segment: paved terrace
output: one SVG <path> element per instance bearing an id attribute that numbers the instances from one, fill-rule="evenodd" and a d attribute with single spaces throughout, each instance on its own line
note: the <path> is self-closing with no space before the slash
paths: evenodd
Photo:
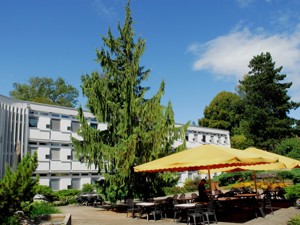
<path id="1" fill-rule="evenodd" d="M 144 218 L 140 219 L 134 218 L 126 218 L 126 213 L 122 212 L 117 212 L 111 211 L 101 208 L 97 208 L 86 206 L 79 206 L 70 205 L 59 207 L 63 213 L 70 213 L 72 218 L 72 225 L 127 225 L 131 224 L 146 225 L 173 225 L 180 224 L 184 225 L 184 222 L 180 223 L 175 223 L 172 218 L 160 219 L 156 221 L 152 219 L 148 221 Z M 295 215 L 300 214 L 300 210 L 294 207 L 290 207 L 288 208 L 284 208 L 274 211 L 274 215 L 268 214 L 265 218 L 259 217 L 246 222 L 225 222 L 219 221 L 217 225 L 237 225 L 241 224 L 246 225 L 286 225 L 290 218 Z"/>

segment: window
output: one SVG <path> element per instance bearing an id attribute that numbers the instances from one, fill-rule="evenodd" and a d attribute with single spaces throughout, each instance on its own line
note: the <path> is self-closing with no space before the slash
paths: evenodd
<path id="1" fill-rule="evenodd" d="M 80 127 L 80 123 L 76 121 L 72 121 L 71 126 L 71 131 L 75 133 L 77 132 L 77 131 Z"/>
<path id="2" fill-rule="evenodd" d="M 30 116 L 29 119 L 29 127 L 35 127 L 36 129 L 38 122 L 38 118 L 36 117 Z"/>
<path id="3" fill-rule="evenodd" d="M 59 131 L 60 129 L 60 120 L 58 119 L 51 119 L 51 129 L 55 131 Z"/>
<path id="4" fill-rule="evenodd" d="M 51 160 L 60 160 L 60 149 L 54 149 L 52 148 L 50 152 L 51 156 Z"/>
<path id="5" fill-rule="evenodd" d="M 89 125 L 95 129 L 97 129 L 97 123 L 90 123 L 91 124 Z"/>
<path id="6" fill-rule="evenodd" d="M 50 186 L 52 189 L 53 190 L 59 190 L 60 182 L 60 180 L 58 179 L 50 179 Z"/>
<path id="7" fill-rule="evenodd" d="M 80 189 L 80 178 L 73 178 L 71 181 L 71 185 L 73 189 L 78 189 L 76 190 Z"/>
<path id="8" fill-rule="evenodd" d="M 75 151 L 76 150 L 72 149 L 70 157 L 70 160 L 78 161 L 78 159 L 76 157 Z M 69 160 L 69 155 L 68 158 Z"/>

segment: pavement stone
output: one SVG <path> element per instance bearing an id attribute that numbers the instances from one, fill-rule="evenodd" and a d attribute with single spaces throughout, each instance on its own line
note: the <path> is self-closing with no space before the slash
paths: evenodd
<path id="1" fill-rule="evenodd" d="M 111 211 L 101 208 L 97 208 L 86 206 L 79 206 L 70 205 L 59 207 L 63 213 L 70 213 L 72 220 L 72 225 L 127 225 L 131 224 L 144 225 L 160 225 L 172 225 L 177 224 L 170 218 L 154 221 L 153 219 L 148 221 L 144 218 L 140 219 L 136 218 L 126 217 L 126 213 L 123 213 Z M 241 224 L 246 225 L 286 225 L 290 218 L 296 214 L 300 214 L 300 210 L 294 207 L 290 207 L 288 208 L 284 208 L 274 211 L 274 215 L 270 214 L 266 215 L 265 218 L 260 217 L 243 223 L 223 222 L 219 220 L 218 225 L 237 225 Z M 184 224 L 186 223 L 176 223 L 178 224 Z"/>

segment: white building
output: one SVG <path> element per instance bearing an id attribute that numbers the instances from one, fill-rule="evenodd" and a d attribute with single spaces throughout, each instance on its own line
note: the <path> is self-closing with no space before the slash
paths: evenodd
<path id="1" fill-rule="evenodd" d="M 86 164 L 81 162 L 75 158 L 74 150 L 71 141 L 71 136 L 80 139 L 76 132 L 80 125 L 76 117 L 78 113 L 77 109 L 17 100 L 0 95 L 0 177 L 3 177 L 7 165 L 15 168 L 20 159 L 28 152 L 32 153 L 38 152 L 38 167 L 36 172 L 40 177 L 40 184 L 49 186 L 55 190 L 74 188 L 81 189 L 84 183 L 93 183 L 93 181 L 101 179 L 97 169 L 92 165 L 89 169 Z M 195 126 L 190 126 L 187 131 L 186 138 L 188 148 L 207 143 L 230 146 L 229 132 L 224 130 L 207 128 Z M 97 122 L 93 115 L 88 112 L 84 112 L 85 116 L 89 124 L 94 127 L 101 130 L 106 129 L 106 124 Z M 182 173 L 179 185 L 183 183 L 186 178 L 192 178 L 198 173 L 192 172 Z M 182 143 L 182 141 L 178 141 L 174 143 L 175 146 Z"/>

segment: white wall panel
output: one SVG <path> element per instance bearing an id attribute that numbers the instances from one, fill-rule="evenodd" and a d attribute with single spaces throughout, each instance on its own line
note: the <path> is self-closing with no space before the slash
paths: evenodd
<path id="1" fill-rule="evenodd" d="M 40 116 L 38 119 L 38 128 L 42 130 L 49 130 L 50 128 L 47 128 L 47 124 L 48 126 L 49 127 L 50 125 L 50 117 L 48 117 Z"/>
<path id="2" fill-rule="evenodd" d="M 55 161 L 51 161 L 50 166 L 50 170 L 53 171 L 64 171 L 69 172 L 71 169 L 71 162 L 67 162 Z"/>
<path id="3" fill-rule="evenodd" d="M 71 120 L 69 119 L 61 119 L 60 130 L 63 132 L 70 132 L 71 124 Z"/>
<path id="4" fill-rule="evenodd" d="M 68 186 L 72 185 L 71 184 L 71 178 L 67 177 L 62 177 L 60 180 L 60 190 L 64 189 L 68 189 Z"/>
<path id="5" fill-rule="evenodd" d="M 80 189 L 82 189 L 83 184 L 87 184 L 85 183 L 91 184 L 91 178 L 89 177 L 83 177 L 85 178 L 81 178 L 81 185 Z"/>
<path id="6" fill-rule="evenodd" d="M 70 159 L 68 159 L 68 156 L 71 156 L 71 149 L 69 148 L 64 148 L 62 147 L 60 151 L 60 160 L 63 161 L 70 161 Z"/>
<path id="7" fill-rule="evenodd" d="M 44 185 L 49 186 L 49 178 L 40 177 L 39 182 L 40 185 Z"/>
<path id="8" fill-rule="evenodd" d="M 54 141 L 70 142 L 71 141 L 70 137 L 70 133 L 63 133 L 59 131 L 51 131 L 51 140 Z"/>
<path id="9" fill-rule="evenodd" d="M 42 140 L 49 141 L 50 137 L 50 131 L 35 129 L 37 128 L 29 128 L 29 139 L 38 140 Z"/>
<path id="10" fill-rule="evenodd" d="M 37 154 L 38 152 L 38 160 L 47 161 L 49 161 L 49 159 L 45 159 L 47 158 L 45 157 L 50 155 L 50 147 L 46 146 L 41 147 L 41 145 L 38 149 Z"/>
<path id="11" fill-rule="evenodd" d="M 40 161 L 38 163 L 38 168 L 37 166 L 36 172 L 43 171 L 49 171 L 50 169 L 50 162 L 46 162 Z"/>

